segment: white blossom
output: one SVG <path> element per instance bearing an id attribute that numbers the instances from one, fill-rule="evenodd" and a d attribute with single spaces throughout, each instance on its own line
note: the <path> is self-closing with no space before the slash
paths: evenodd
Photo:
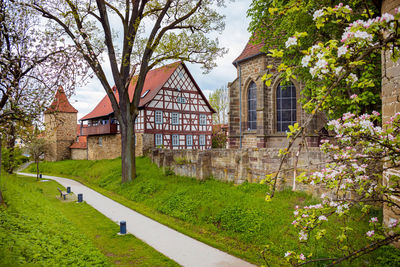
<path id="1" fill-rule="evenodd" d="M 313 15 L 313 19 L 314 21 L 318 18 L 324 15 L 324 13 L 323 9 L 318 9 L 320 10 L 315 11 Z"/>
<path id="2" fill-rule="evenodd" d="M 344 45 L 338 48 L 338 52 L 336 53 L 338 53 L 338 57 L 342 57 L 341 56 L 346 54 L 348 51 L 348 50 L 347 46 Z"/>
<path id="3" fill-rule="evenodd" d="M 301 63 L 303 67 L 307 67 L 308 66 L 310 61 L 311 61 L 311 56 L 309 55 L 307 55 L 303 57 Z"/>
<path id="4" fill-rule="evenodd" d="M 288 48 L 292 46 L 297 45 L 297 38 L 295 37 L 289 37 L 285 44 L 286 48 Z"/>

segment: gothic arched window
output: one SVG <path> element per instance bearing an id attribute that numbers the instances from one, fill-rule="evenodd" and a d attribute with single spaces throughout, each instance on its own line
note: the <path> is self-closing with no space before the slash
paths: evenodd
<path id="1" fill-rule="evenodd" d="M 248 104 L 248 129 L 251 130 L 255 130 L 257 127 L 257 122 L 256 124 L 257 116 L 256 112 L 257 98 L 257 88 L 255 83 L 253 82 L 251 82 L 249 86 L 247 98 Z"/>
<path id="2" fill-rule="evenodd" d="M 277 122 L 277 132 L 284 132 L 288 130 L 288 126 L 296 123 L 296 88 L 292 82 L 287 83 L 282 83 L 278 86 L 276 94 L 276 100 Z"/>

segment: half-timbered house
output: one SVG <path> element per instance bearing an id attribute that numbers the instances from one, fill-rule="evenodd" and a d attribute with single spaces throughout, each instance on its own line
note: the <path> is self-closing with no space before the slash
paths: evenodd
<path id="1" fill-rule="evenodd" d="M 211 149 L 212 119 L 212 113 L 215 112 L 183 62 L 177 62 L 148 72 L 144 85 L 139 105 L 139 113 L 135 125 L 136 147 L 137 155 L 142 155 L 144 151 L 154 147 L 173 149 Z M 119 156 L 121 143 L 118 122 L 114 116 L 113 110 L 109 99 L 106 95 L 89 114 L 80 119 L 83 133 L 82 134 L 87 135 L 88 159 L 112 158 Z M 132 99 L 135 88 L 137 77 L 133 77 L 129 89 L 129 94 Z M 118 100 L 118 94 L 115 89 L 115 93 Z"/>

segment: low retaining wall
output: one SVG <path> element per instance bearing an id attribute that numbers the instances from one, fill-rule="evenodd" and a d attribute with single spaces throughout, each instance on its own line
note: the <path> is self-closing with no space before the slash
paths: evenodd
<path id="1" fill-rule="evenodd" d="M 252 182 L 258 182 L 263 179 L 268 174 L 274 173 L 278 170 L 280 162 L 280 158 L 278 157 L 279 149 L 275 148 L 266 148 L 264 149 L 215 149 L 203 151 L 195 150 L 176 150 L 154 149 L 150 151 L 149 155 L 154 163 L 161 167 L 169 167 L 178 175 L 193 177 L 200 180 L 212 177 L 218 180 L 240 184 L 245 181 Z M 323 163 L 327 160 L 326 156 L 317 148 L 312 148 L 307 151 L 301 152 L 297 166 L 298 174 L 302 171 L 319 169 Z M 278 182 L 279 187 L 286 186 L 292 186 L 293 182 L 293 169 L 295 157 L 293 153 L 287 159 L 283 167 L 284 171 L 280 174 Z M 309 191 L 304 186 L 297 189 L 305 190 Z"/>

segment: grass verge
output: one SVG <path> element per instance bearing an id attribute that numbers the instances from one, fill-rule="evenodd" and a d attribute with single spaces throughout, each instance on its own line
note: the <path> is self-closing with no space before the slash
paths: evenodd
<path id="1" fill-rule="evenodd" d="M 119 226 L 85 203 L 62 201 L 56 198 L 58 184 L 52 181 L 44 182 L 37 182 L 35 178 L 7 175 L 2 177 L 0 183 L 6 203 L 6 208 L 2 207 L 0 211 L 0 266 L 29 265 L 52 266 L 66 265 L 83 266 L 99 265 L 104 266 L 116 265 L 121 266 L 178 266 L 177 264 L 132 235 L 118 236 Z"/>
<path id="2" fill-rule="evenodd" d="M 159 169 L 146 158 L 137 158 L 137 178 L 132 182 L 121 184 L 121 159 L 94 161 L 76 161 L 46 162 L 41 164 L 42 173 L 72 178 L 119 202 L 124 205 L 179 231 L 231 254 L 260 265 L 265 264 L 260 253 L 268 244 L 269 248 L 267 255 L 270 266 L 282 266 L 286 264 L 283 255 L 288 250 L 300 250 L 306 255 L 312 253 L 314 257 L 323 258 L 335 256 L 340 252 L 334 235 L 327 235 L 317 243 L 314 238 L 309 240 L 307 245 L 298 242 L 298 234 L 291 225 L 295 205 L 313 204 L 315 200 L 305 193 L 287 190 L 277 193 L 273 200 L 269 202 L 264 201 L 267 190 L 264 185 L 246 183 L 238 186 L 213 180 L 200 181 L 190 178 L 177 176 Z M 328 232 L 338 232 L 345 226 L 354 229 L 350 235 L 355 247 L 364 246 L 362 237 L 368 229 L 368 224 L 356 217 L 353 221 L 345 225 L 340 218 L 332 218 L 324 225 Z M 373 265 L 379 266 L 378 258 L 383 252 L 381 250 L 349 263 L 343 265 Z M 371 215 L 381 217 L 380 211 L 374 211 Z"/>

